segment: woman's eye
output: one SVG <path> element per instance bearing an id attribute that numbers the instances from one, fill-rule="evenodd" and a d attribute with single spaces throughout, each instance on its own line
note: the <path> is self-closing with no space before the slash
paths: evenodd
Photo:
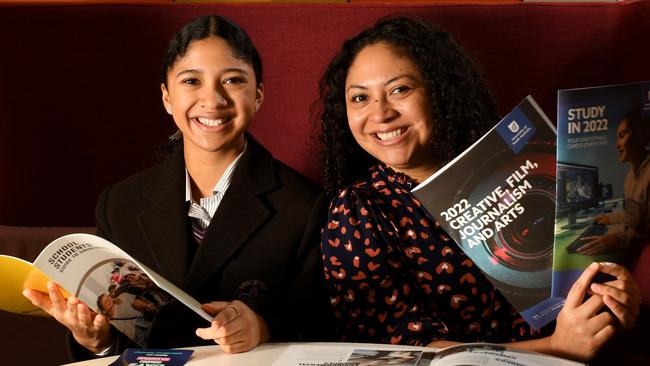
<path id="1" fill-rule="evenodd" d="M 352 96 L 351 100 L 353 103 L 357 103 L 366 101 L 368 99 L 367 96 L 363 95 L 355 95 L 353 96 Z"/>
<path id="2" fill-rule="evenodd" d="M 391 92 L 391 94 L 402 94 L 407 92 L 412 89 L 411 88 L 407 86 L 397 86 L 399 87 L 395 87 Z"/>

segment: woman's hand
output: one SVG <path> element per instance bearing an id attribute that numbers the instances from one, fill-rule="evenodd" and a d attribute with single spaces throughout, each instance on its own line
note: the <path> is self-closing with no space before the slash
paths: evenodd
<path id="1" fill-rule="evenodd" d="M 111 346 L 113 341 L 110 329 L 110 324 L 104 316 L 94 313 L 83 303 L 71 295 L 66 301 L 59 286 L 51 282 L 47 282 L 48 295 L 34 290 L 25 289 L 22 294 L 35 305 L 41 308 L 70 330 L 73 336 L 78 343 L 93 353 L 98 353 Z"/>
<path id="2" fill-rule="evenodd" d="M 557 355 L 583 361 L 587 361 L 593 358 L 601 348 L 615 333 L 615 319 L 609 312 L 600 311 L 605 303 L 602 294 L 596 293 L 583 302 L 585 296 L 594 277 L 602 266 L 597 263 L 592 263 L 582 274 L 574 284 L 570 290 L 563 308 L 558 316 L 555 331 L 550 337 L 550 344 L 551 352 Z M 607 288 L 607 296 L 613 296 L 614 290 Z M 620 294 L 616 292 L 617 298 L 620 298 Z M 618 282 L 616 286 L 623 286 Z"/>
<path id="3" fill-rule="evenodd" d="M 241 301 L 236 300 L 232 302 L 212 302 L 207 304 L 203 304 L 202 308 L 214 317 L 210 328 L 200 328 L 196 330 L 196 335 L 203 339 L 213 339 L 226 352 L 233 353 L 245 352 L 269 340 L 269 331 L 265 320 L 258 314 Z"/>
<path id="4" fill-rule="evenodd" d="M 599 263 L 599 271 L 613 276 L 617 279 L 603 283 L 592 283 L 590 287 L 591 291 L 595 294 L 602 297 L 604 303 L 615 317 L 617 322 L 623 330 L 628 330 L 632 328 L 639 314 L 641 298 L 639 286 L 626 268 L 621 265 L 607 262 Z"/>
<path id="5" fill-rule="evenodd" d="M 610 253 L 614 251 L 626 249 L 626 245 L 625 238 L 619 233 L 613 233 L 600 236 L 587 236 L 580 239 L 588 242 L 577 249 L 577 252 L 582 255 L 593 256 Z"/>

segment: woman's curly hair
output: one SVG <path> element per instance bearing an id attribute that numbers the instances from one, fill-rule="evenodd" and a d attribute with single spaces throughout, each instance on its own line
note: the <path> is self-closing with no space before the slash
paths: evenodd
<path id="1" fill-rule="evenodd" d="M 343 187 L 351 183 L 377 161 L 357 144 L 348 125 L 346 111 L 345 84 L 349 69 L 357 54 L 366 46 L 383 42 L 392 46 L 409 57 L 423 75 L 434 111 L 435 151 L 431 151 L 441 163 L 448 162 L 473 143 L 498 120 L 495 103 L 476 66 L 449 33 L 427 22 L 407 17 L 388 17 L 380 20 L 372 27 L 345 41 L 340 51 L 331 61 L 320 81 L 320 95 L 316 112 L 320 124 L 321 154 L 324 173 L 324 188 L 330 197 Z"/>

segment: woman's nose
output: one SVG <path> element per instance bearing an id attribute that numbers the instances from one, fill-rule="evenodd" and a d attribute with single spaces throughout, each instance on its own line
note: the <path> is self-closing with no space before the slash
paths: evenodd
<path id="1" fill-rule="evenodd" d="M 369 118 L 372 122 L 379 123 L 383 123 L 388 122 L 394 118 L 397 114 L 396 110 L 395 110 L 390 102 L 384 98 L 376 98 L 371 101 L 370 107 Z"/>

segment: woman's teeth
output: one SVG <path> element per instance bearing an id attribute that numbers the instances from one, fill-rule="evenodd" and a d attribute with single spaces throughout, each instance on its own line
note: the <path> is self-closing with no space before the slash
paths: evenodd
<path id="1" fill-rule="evenodd" d="M 402 133 L 402 129 L 398 129 L 390 132 L 382 133 L 376 133 L 377 137 L 381 140 L 384 141 L 393 140 L 400 136 Z"/>
<path id="2" fill-rule="evenodd" d="M 225 120 L 221 119 L 211 119 L 200 117 L 197 118 L 197 119 L 200 123 L 204 125 L 213 127 L 214 126 L 219 126 L 223 124 Z"/>

